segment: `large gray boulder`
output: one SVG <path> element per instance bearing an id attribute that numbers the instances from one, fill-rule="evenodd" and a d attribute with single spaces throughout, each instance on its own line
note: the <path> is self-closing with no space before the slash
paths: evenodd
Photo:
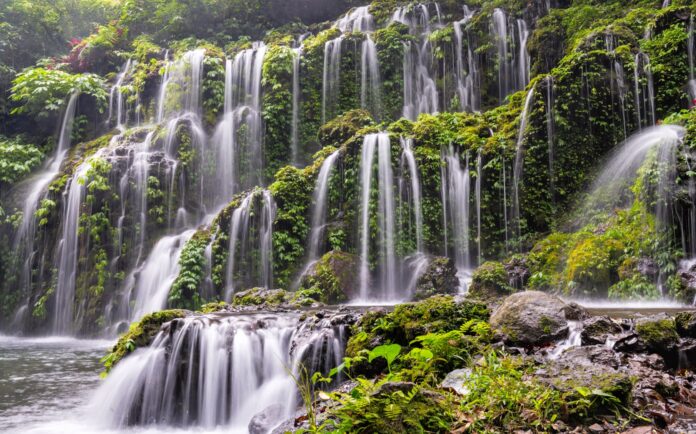
<path id="1" fill-rule="evenodd" d="M 567 336 L 568 330 L 567 312 L 571 310 L 569 306 L 557 297 L 543 292 L 535 291 L 526 291 L 513 294 L 506 298 L 503 302 L 494 312 L 490 319 L 491 326 L 495 333 L 508 345 L 530 347 L 546 345 Z"/>
<path id="2" fill-rule="evenodd" d="M 459 281 L 456 268 L 452 259 L 445 257 L 436 256 L 429 259 L 427 267 L 417 280 L 413 297 L 414 301 L 422 300 L 438 294 L 457 294 L 459 287 Z"/>

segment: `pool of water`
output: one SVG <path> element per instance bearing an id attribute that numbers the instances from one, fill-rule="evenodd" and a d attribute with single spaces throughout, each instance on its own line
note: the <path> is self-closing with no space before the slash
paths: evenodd
<path id="1" fill-rule="evenodd" d="M 87 403 L 91 391 L 98 387 L 100 381 L 99 374 L 101 367 L 99 360 L 113 342 L 100 340 L 80 340 L 72 338 L 55 337 L 39 338 L 20 338 L 0 335 L 0 432 L 27 432 L 33 427 L 49 422 L 56 423 Z M 54 425 L 54 432 L 61 432 L 60 428 Z"/>

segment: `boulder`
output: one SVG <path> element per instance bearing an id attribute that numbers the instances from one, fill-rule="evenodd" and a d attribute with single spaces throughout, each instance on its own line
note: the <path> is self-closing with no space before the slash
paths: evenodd
<path id="1" fill-rule="evenodd" d="M 456 294 L 459 289 L 459 280 L 457 276 L 457 271 L 453 261 L 451 258 L 437 256 L 428 259 L 428 264 L 423 273 L 417 279 L 413 296 L 413 301 L 422 300 L 431 296 L 441 294 Z"/>
<path id="2" fill-rule="evenodd" d="M 568 331 L 568 324 L 565 312 L 569 306 L 561 300 L 552 295 L 537 291 L 525 291 L 508 296 L 499 307 L 495 310 L 490 319 L 491 328 L 507 345 L 530 347 L 546 345 L 566 336 Z"/>
<path id="3" fill-rule="evenodd" d="M 589 390 L 600 390 L 604 393 L 610 394 L 617 398 L 623 405 L 628 405 L 633 385 L 630 373 L 620 369 L 621 362 L 620 358 L 614 351 L 603 345 L 590 346 L 569 348 L 556 359 L 549 362 L 544 366 L 536 371 L 534 375 L 537 379 L 560 391 L 573 395 L 578 394 L 577 389 L 583 387 Z M 596 408 L 592 412 L 610 411 L 609 409 Z"/>
<path id="4" fill-rule="evenodd" d="M 645 344 L 648 350 L 664 356 L 674 350 L 679 341 L 679 337 L 674 319 L 663 316 L 657 316 L 638 320 L 635 327 L 636 333 Z"/>
<path id="5" fill-rule="evenodd" d="M 273 404 L 257 414 L 253 416 L 248 426 L 249 434 L 265 434 L 271 431 L 276 426 L 283 421 L 286 412 L 285 407 L 281 404 Z"/>
<path id="6" fill-rule="evenodd" d="M 581 335 L 583 345 L 588 345 L 605 344 L 609 336 L 618 335 L 624 331 L 621 326 L 609 317 L 602 316 L 600 317 L 590 317 L 583 322 L 583 329 Z"/>
<path id="7" fill-rule="evenodd" d="M 305 274 L 302 279 L 298 293 L 312 293 L 317 294 L 320 301 L 329 304 L 336 304 L 347 301 L 357 295 L 356 291 L 359 289 L 358 280 L 358 271 L 359 259 L 356 255 L 340 251 L 330 251 L 315 263 Z"/>
<path id="8" fill-rule="evenodd" d="M 678 313 L 675 317 L 676 328 L 679 335 L 683 337 L 696 338 L 696 312 L 691 311 L 689 312 L 682 312 Z"/>

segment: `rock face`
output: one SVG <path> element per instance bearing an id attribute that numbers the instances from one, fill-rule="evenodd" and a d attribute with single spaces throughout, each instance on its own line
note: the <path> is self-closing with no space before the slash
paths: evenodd
<path id="1" fill-rule="evenodd" d="M 681 337 L 685 337 L 692 338 L 696 338 L 696 312 L 682 312 L 676 315 L 675 319 L 677 331 Z"/>
<path id="2" fill-rule="evenodd" d="M 282 421 L 285 414 L 285 409 L 283 405 L 279 404 L 273 404 L 254 416 L 251 420 L 248 426 L 249 434 L 265 434 L 269 432 Z"/>
<path id="3" fill-rule="evenodd" d="M 359 286 L 357 283 L 359 258 L 357 256 L 346 252 L 338 251 L 330 251 L 317 261 L 305 275 L 302 280 L 300 287 L 300 291 L 316 294 L 317 298 L 321 301 L 328 304 L 335 304 L 347 301 L 355 296 Z"/>
<path id="4" fill-rule="evenodd" d="M 583 345 L 598 345 L 605 344 L 610 336 L 621 334 L 624 331 L 620 324 L 608 317 L 592 317 L 583 322 L 583 329 L 581 335 Z"/>
<path id="5" fill-rule="evenodd" d="M 452 259 L 445 257 L 434 257 L 429 260 L 428 266 L 418 279 L 413 296 L 413 300 L 418 301 L 439 294 L 457 294 L 459 286 L 459 281 L 456 268 Z"/>
<path id="6" fill-rule="evenodd" d="M 527 291 L 514 294 L 506 298 L 503 302 L 494 312 L 490 319 L 491 326 L 495 333 L 499 335 L 506 344 L 528 347 L 538 346 L 547 344 L 566 336 L 568 329 L 566 313 L 568 306 L 557 297 L 538 291 Z"/>

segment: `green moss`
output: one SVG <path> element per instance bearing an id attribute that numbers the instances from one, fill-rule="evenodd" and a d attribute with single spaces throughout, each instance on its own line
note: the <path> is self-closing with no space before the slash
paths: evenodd
<path id="1" fill-rule="evenodd" d="M 253 288 L 242 292 L 236 293 L 233 298 L 232 304 L 236 306 L 255 306 L 276 307 L 286 303 L 291 299 L 291 293 L 281 289 L 275 289 Z"/>
<path id="2" fill-rule="evenodd" d="M 472 275 L 472 281 L 469 287 L 469 294 L 474 297 L 480 297 L 487 298 L 491 296 L 508 294 L 515 290 L 510 286 L 508 274 L 501 262 L 487 261 L 477 268 Z"/>
<path id="3" fill-rule="evenodd" d="M 108 354 L 101 360 L 107 373 L 124 357 L 138 348 L 149 345 L 151 341 L 158 332 L 163 324 L 178 318 L 182 318 L 187 315 L 187 311 L 176 309 L 156 312 L 145 315 L 140 321 L 132 323 L 128 331 L 120 337 L 118 341 Z"/>
<path id="4" fill-rule="evenodd" d="M 323 256 L 314 266 L 308 276 L 304 279 L 300 288 L 301 291 L 308 291 L 308 294 L 319 294 L 318 300 L 328 304 L 335 304 L 347 301 L 350 293 L 354 291 L 357 286 L 356 276 L 357 272 L 358 258 L 354 255 L 345 252 L 337 251 L 330 251 Z"/>
<path id="5" fill-rule="evenodd" d="M 678 341 L 679 337 L 674 319 L 664 319 L 660 320 L 650 320 L 638 323 L 634 329 L 639 336 L 646 344 L 651 351 L 663 353 L 675 345 Z"/>
<path id="6" fill-rule="evenodd" d="M 366 313 L 353 328 L 352 336 L 349 340 L 346 352 L 348 356 L 357 355 L 361 350 L 370 348 L 382 342 L 391 342 L 406 346 L 418 336 L 430 333 L 441 333 L 459 329 L 463 325 L 471 320 L 487 321 L 489 314 L 487 307 L 481 303 L 470 301 L 457 301 L 451 296 L 440 296 L 429 298 L 419 302 L 397 305 L 392 312 L 376 311 Z"/>

